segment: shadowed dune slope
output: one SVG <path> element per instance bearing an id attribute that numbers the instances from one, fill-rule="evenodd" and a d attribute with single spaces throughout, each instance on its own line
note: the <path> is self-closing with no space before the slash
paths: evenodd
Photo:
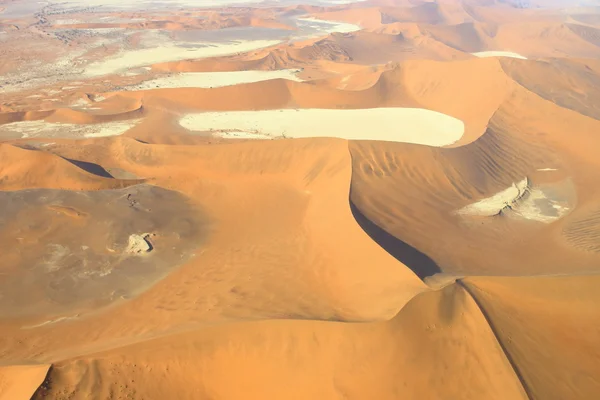
<path id="1" fill-rule="evenodd" d="M 467 22 L 457 25 L 428 26 L 423 28 L 427 33 L 437 40 L 453 48 L 469 53 L 477 52 L 487 50 L 494 50 L 496 46 L 494 45 L 493 38 L 495 31 L 494 27 L 478 22 Z"/>
<path id="2" fill-rule="evenodd" d="M 61 158 L 51 154 L 39 151 L 22 149 L 8 144 L 0 144 L 0 158 L 2 162 L 0 166 L 0 189 L 5 190 L 19 190 L 31 188 L 48 188 L 78 190 L 93 190 L 117 188 L 125 187 L 140 182 L 106 178 L 92 174 Z"/>
<path id="3" fill-rule="evenodd" d="M 161 398 L 174 396 L 181 399 L 208 399 L 217 396 L 224 399 L 305 398 L 337 399 L 341 396 L 354 399 L 373 397 L 381 399 L 414 398 L 436 397 L 474 399 L 526 399 L 525 393 L 503 352 L 474 301 L 462 288 L 453 285 L 438 292 L 426 292 L 414 298 L 389 322 L 360 324 L 308 321 L 269 321 L 224 325 L 155 340 L 58 363 L 53 367 L 47 380 L 49 391 L 40 390 L 33 399 L 58 398 L 62 392 L 74 399 L 86 398 L 103 399 L 110 393 L 126 396 Z M 170 374 L 169 385 L 164 382 L 164 373 Z"/>
<path id="4" fill-rule="evenodd" d="M 178 191 L 211 218 L 203 243 L 194 243 L 196 256 L 175 269 L 141 293 L 103 309 L 80 309 L 77 315 L 38 316 L 2 319 L 0 326 L 6 335 L 0 344 L 6 362 L 23 360 L 55 362 L 80 355 L 117 347 L 225 320 L 286 319 L 306 319 L 352 321 L 378 321 L 392 318 L 410 299 L 427 288 L 416 275 L 373 242 L 354 220 L 348 200 L 351 164 L 346 141 L 329 139 L 315 140 L 286 140 L 205 146 L 147 145 L 128 138 L 119 137 L 79 142 L 76 146 L 58 143 L 50 149 L 60 156 L 98 164 L 108 170 L 118 168 L 139 176 L 146 176 L 153 185 Z M 132 224 L 130 220 L 117 221 L 114 229 Z M 158 255 L 166 253 L 157 240 L 154 252 Z M 69 291 L 66 287 L 60 295 L 68 301 Z"/>
<path id="5" fill-rule="evenodd" d="M 430 257 L 445 272 L 459 274 L 539 274 L 554 272 L 597 271 L 597 253 L 584 251 L 573 245 L 564 246 L 563 226 L 575 235 L 586 235 L 590 239 L 578 238 L 577 242 L 585 243 L 595 236 L 593 224 L 589 224 L 590 230 L 574 228 L 570 220 L 585 218 L 578 209 L 597 204 L 600 194 L 594 182 L 598 177 L 598 161 L 591 150 L 600 145 L 598 135 L 599 122 L 576 112 L 559 107 L 521 88 L 515 90 L 494 115 L 485 134 L 471 144 L 451 149 L 440 149 L 396 143 L 350 142 L 354 165 L 352 181 L 351 200 L 362 214 L 381 229 Z M 492 217 L 472 217 L 457 215 L 457 210 L 498 192 L 526 177 L 531 187 L 546 191 L 552 200 L 565 201 L 570 213 L 546 223 L 532 220 L 517 211 L 497 209 L 497 215 Z M 547 243 L 557 244 L 552 251 L 539 251 L 547 248 Z M 574 133 L 565 137 L 566 131 Z"/>

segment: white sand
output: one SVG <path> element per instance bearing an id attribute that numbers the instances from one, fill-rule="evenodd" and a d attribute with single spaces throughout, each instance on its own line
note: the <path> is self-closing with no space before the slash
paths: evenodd
<path id="1" fill-rule="evenodd" d="M 561 218 L 569 212 L 571 208 L 567 200 L 560 200 L 549 198 L 546 192 L 540 187 L 531 187 L 530 182 L 526 178 L 516 184 L 514 183 L 508 188 L 492 196 L 465 207 L 457 211 L 458 214 L 480 216 L 489 216 L 498 215 L 501 211 L 506 212 L 508 216 L 546 223 L 551 223 Z"/>
<path id="2" fill-rule="evenodd" d="M 235 41 L 227 43 L 205 43 L 203 47 L 193 48 L 179 47 L 172 44 L 168 44 L 156 47 L 123 52 L 115 57 L 110 58 L 88 65 L 85 70 L 84 75 L 90 77 L 106 75 L 124 71 L 128 69 L 169 61 L 177 61 L 189 59 L 199 59 L 227 55 L 254 50 L 275 45 L 282 41 L 276 40 L 257 40 L 255 41 Z"/>
<path id="3" fill-rule="evenodd" d="M 83 138 L 113 136 L 120 135 L 136 125 L 141 120 L 137 120 L 119 121 L 95 124 L 50 123 L 43 120 L 14 122 L 0 126 L 0 137 L 3 133 L 14 134 L 18 134 L 21 138 L 44 137 L 79 138 Z"/>
<path id="4" fill-rule="evenodd" d="M 229 139 L 255 139 L 253 140 L 259 139 L 270 140 L 275 138 L 268 135 L 262 134 L 255 132 L 231 131 L 217 131 L 216 136 Z"/>
<path id="5" fill-rule="evenodd" d="M 318 32 L 323 34 L 336 33 L 348 33 L 358 31 L 362 29 L 359 25 L 339 21 L 335 21 L 325 20 L 313 18 L 297 18 L 296 20 L 299 26 L 307 26 L 318 31 Z"/>
<path id="6" fill-rule="evenodd" d="M 519 202 L 518 206 L 512 210 L 519 216 L 526 219 L 546 223 L 551 223 L 561 218 L 569 212 L 570 208 L 566 202 L 559 202 L 547 197 L 543 190 L 536 188 L 532 188 L 522 202 Z M 551 207 L 554 212 L 550 215 L 542 209 L 541 204 Z"/>
<path id="7" fill-rule="evenodd" d="M 212 112 L 185 115 L 180 120 L 181 126 L 192 131 L 218 131 L 219 136 L 231 137 L 233 131 L 244 137 L 266 136 L 271 138 L 282 137 L 298 138 L 303 137 L 336 137 L 357 140 L 381 140 L 421 144 L 433 146 L 445 146 L 458 141 L 464 133 L 464 125 L 462 121 L 444 114 L 429 110 L 410 108 L 375 108 L 373 109 L 343 110 L 333 109 L 291 109 L 256 111 Z M 221 132 L 228 132 L 226 136 Z"/>
<path id="8" fill-rule="evenodd" d="M 471 53 L 473 55 L 480 58 L 495 57 L 507 57 L 521 59 L 527 59 L 527 58 L 519 54 L 514 52 L 504 51 L 485 51 L 481 52 Z"/>
<path id="9" fill-rule="evenodd" d="M 517 183 L 513 183 L 510 187 L 489 197 L 467 206 L 457 211 L 458 214 L 480 216 L 491 216 L 496 215 L 509 206 L 511 206 L 525 194 L 528 189 L 528 179 L 526 178 Z"/>
<path id="10" fill-rule="evenodd" d="M 295 75 L 299 70 L 287 70 L 263 71 L 247 71 L 225 72 L 204 72 L 180 73 L 166 76 L 146 81 L 136 85 L 125 87 L 124 90 L 148 90 L 158 88 L 182 88 L 186 87 L 203 88 L 211 88 L 235 85 L 245 83 L 259 82 L 274 79 L 285 79 L 295 81 L 303 81 Z"/>
<path id="11" fill-rule="evenodd" d="M 557 169 L 555 168 L 541 168 L 537 169 L 537 171 L 546 172 L 553 171 L 557 171 Z"/>

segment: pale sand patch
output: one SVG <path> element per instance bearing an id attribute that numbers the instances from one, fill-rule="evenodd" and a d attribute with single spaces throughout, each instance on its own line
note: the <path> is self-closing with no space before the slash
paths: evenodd
<path id="1" fill-rule="evenodd" d="M 517 53 L 508 51 L 485 51 L 481 52 L 471 53 L 473 55 L 480 58 L 495 57 L 507 57 L 521 59 L 527 59 L 527 58 Z"/>
<path id="2" fill-rule="evenodd" d="M 300 26 L 304 25 L 316 30 L 321 33 L 349 33 L 358 31 L 362 29 L 359 25 L 349 23 L 340 21 L 335 21 L 318 19 L 314 18 L 297 18 L 296 21 L 300 23 Z"/>
<path id="3" fill-rule="evenodd" d="M 551 223 L 561 218 L 568 213 L 571 209 L 566 202 L 560 202 L 550 198 L 547 195 L 543 190 L 536 188 L 531 188 L 529 192 L 517 206 L 512 210 L 520 217 L 530 220 L 546 223 Z"/>
<path id="4" fill-rule="evenodd" d="M 465 207 L 457 211 L 457 214 L 479 216 L 493 216 L 506 212 L 506 215 L 544 223 L 551 223 L 561 218 L 568 213 L 571 209 L 570 203 L 568 199 L 571 196 L 565 194 L 572 190 L 568 184 L 549 185 L 537 187 L 532 187 L 528 179 L 528 177 L 517 183 L 513 183 L 510 187 L 492 196 Z M 557 196 L 562 190 L 563 194 Z"/>
<path id="5" fill-rule="evenodd" d="M 146 90 L 158 88 L 182 88 L 186 87 L 205 88 L 211 88 L 235 85 L 245 83 L 250 83 L 264 81 L 274 79 L 285 79 L 299 82 L 303 80 L 297 77 L 298 70 L 285 69 L 287 70 L 263 71 L 246 71 L 224 72 L 200 72 L 182 73 L 161 77 L 143 82 L 139 84 L 125 87 L 124 90 Z"/>
<path id="6" fill-rule="evenodd" d="M 355 140 L 380 140 L 439 146 L 449 145 L 459 140 L 464 132 L 464 123 L 456 118 L 430 110 L 411 108 L 375 108 L 371 109 L 344 110 L 332 109 L 290 109 L 255 111 L 213 112 L 184 115 L 180 120 L 181 126 L 192 131 L 225 131 L 230 132 L 241 131 L 249 135 L 256 134 L 273 138 L 278 137 L 336 137 Z"/>
<path id="7" fill-rule="evenodd" d="M 527 177 L 519 182 L 513 184 L 506 189 L 497 193 L 490 197 L 481 200 L 475 203 L 469 205 L 457 211 L 458 214 L 480 216 L 489 216 L 498 215 L 503 210 L 511 206 L 525 194 L 528 189 L 529 183 Z"/>
<path id="8" fill-rule="evenodd" d="M 84 21 L 75 19 L 60 19 L 50 22 L 54 25 L 70 25 L 84 23 Z"/>
<path id="9" fill-rule="evenodd" d="M 539 168 L 541 169 L 537 169 L 537 171 L 545 172 L 552 171 L 557 171 L 557 169 L 555 168 Z"/>
<path id="10" fill-rule="evenodd" d="M 92 124 L 49 123 L 43 120 L 14 122 L 0 126 L 0 137 L 4 133 L 21 136 L 21 138 L 46 137 L 84 138 L 114 136 L 122 134 L 133 127 L 142 120 L 137 119 L 136 120 L 120 121 Z"/>
<path id="11" fill-rule="evenodd" d="M 272 46 L 282 42 L 279 40 L 257 40 L 255 41 L 237 41 L 226 43 L 207 43 L 202 46 L 204 47 L 192 48 L 179 47 L 172 44 L 168 44 L 154 48 L 149 48 L 123 52 L 115 57 L 106 59 L 89 65 L 85 70 L 84 75 L 89 77 L 106 75 L 124 71 L 131 68 L 140 67 L 162 62 L 173 61 L 178 61 L 188 59 L 198 59 L 221 56 L 254 50 Z"/>
<path id="12" fill-rule="evenodd" d="M 59 317 L 55 319 L 45 321 L 41 323 L 33 325 L 25 326 L 21 327 L 21 329 L 31 329 L 40 327 L 65 321 L 73 320 L 77 319 L 81 315 L 77 314 L 73 316 L 61 317 Z"/>
<path id="13" fill-rule="evenodd" d="M 214 133 L 214 135 L 220 137 L 230 139 L 262 139 L 267 140 L 274 139 L 274 137 L 268 135 L 262 134 L 255 132 L 233 131 L 219 131 Z"/>

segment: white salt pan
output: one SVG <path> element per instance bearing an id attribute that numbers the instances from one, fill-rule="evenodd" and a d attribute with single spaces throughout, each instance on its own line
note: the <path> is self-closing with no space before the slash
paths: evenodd
<path id="1" fill-rule="evenodd" d="M 411 108 L 375 108 L 371 109 L 344 110 L 334 109 L 292 109 L 253 111 L 213 112 L 189 114 L 180 119 L 180 124 L 185 128 L 192 131 L 209 131 L 228 132 L 219 134 L 224 137 L 231 137 L 233 131 L 244 137 L 252 137 L 256 135 L 273 138 L 280 137 L 336 137 L 357 140 L 381 140 L 421 144 L 433 146 L 445 146 L 458 141 L 464 133 L 464 123 L 456 118 L 430 110 Z"/>

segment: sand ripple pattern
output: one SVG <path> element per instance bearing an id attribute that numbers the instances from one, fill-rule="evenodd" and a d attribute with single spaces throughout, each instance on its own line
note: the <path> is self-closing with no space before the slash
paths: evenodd
<path id="1" fill-rule="evenodd" d="M 581 250 L 591 252 L 600 253 L 600 208 L 597 209 L 578 218 L 574 218 L 563 230 L 563 235 L 570 244 Z"/>

